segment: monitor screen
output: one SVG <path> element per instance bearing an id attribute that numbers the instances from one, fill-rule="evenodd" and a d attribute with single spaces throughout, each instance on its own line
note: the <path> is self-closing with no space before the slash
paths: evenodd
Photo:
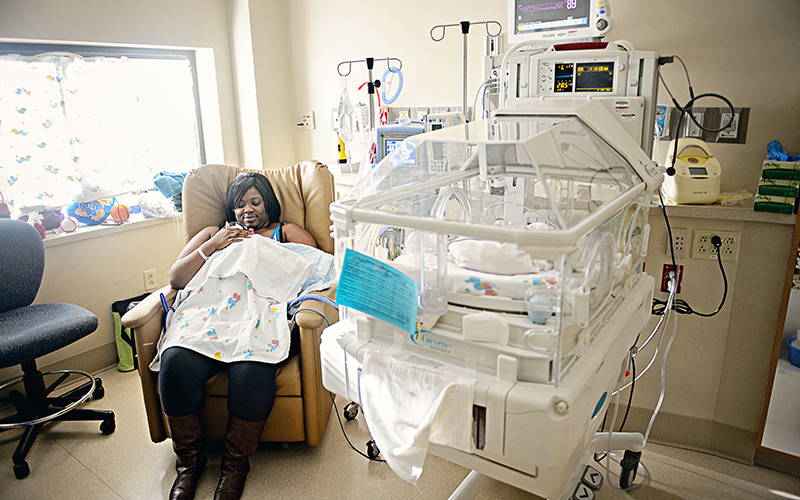
<path id="1" fill-rule="evenodd" d="M 589 27 L 590 0 L 515 0 L 515 10 L 514 14 L 515 20 L 514 33 L 521 34 L 575 28 Z"/>
<path id="2" fill-rule="evenodd" d="M 591 63 L 577 63 L 575 75 L 575 92 L 612 92 L 614 80 L 614 62 L 593 62 Z"/>
<path id="3" fill-rule="evenodd" d="M 703 175 L 701 176 L 706 176 L 708 175 L 707 170 L 705 167 L 689 167 L 689 169 L 690 175 L 694 176 Z"/>
<path id="4" fill-rule="evenodd" d="M 574 63 L 556 63 L 554 72 L 555 80 L 553 89 L 555 93 L 568 92 L 573 92 L 574 70 Z"/>
<path id="5" fill-rule="evenodd" d="M 384 142 L 385 149 L 384 152 L 384 156 L 387 156 L 393 152 L 404 139 L 386 139 Z"/>

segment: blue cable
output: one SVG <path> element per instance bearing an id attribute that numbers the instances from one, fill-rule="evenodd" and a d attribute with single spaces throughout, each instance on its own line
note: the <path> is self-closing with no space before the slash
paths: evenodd
<path id="1" fill-rule="evenodd" d="M 338 304 L 329 298 L 316 295 L 303 295 L 292 300 L 287 303 L 287 309 L 290 309 L 297 304 L 306 300 L 313 300 L 321 302 L 331 306 L 338 311 Z"/>
<path id="2" fill-rule="evenodd" d="M 322 317 L 322 319 L 326 322 L 326 326 L 330 326 L 330 322 L 326 316 L 322 313 L 318 311 L 312 309 L 306 308 L 302 308 L 295 311 L 295 315 L 300 312 L 302 311 L 306 311 L 315 313 Z"/>
<path id="3" fill-rule="evenodd" d="M 381 82 L 385 83 L 390 72 L 395 73 L 399 78 L 399 83 L 396 90 L 394 94 L 391 98 L 386 95 L 385 91 L 381 91 L 383 102 L 383 104 L 388 105 L 393 103 L 399 96 L 403 88 L 404 80 L 402 71 L 398 68 L 393 66 L 389 66 L 384 72 L 381 78 Z"/>

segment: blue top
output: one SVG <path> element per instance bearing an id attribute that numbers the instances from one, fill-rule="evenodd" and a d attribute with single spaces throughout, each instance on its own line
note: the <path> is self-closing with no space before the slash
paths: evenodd
<path id="1" fill-rule="evenodd" d="M 282 237 L 282 233 L 281 229 L 284 224 L 283 222 L 279 222 L 278 226 L 275 228 L 273 232 L 271 237 L 275 240 L 280 243 L 283 243 Z"/>

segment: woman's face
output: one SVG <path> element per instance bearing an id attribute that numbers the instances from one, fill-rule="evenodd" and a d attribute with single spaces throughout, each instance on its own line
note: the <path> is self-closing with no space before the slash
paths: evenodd
<path id="1" fill-rule="evenodd" d="M 254 186 L 247 190 L 243 196 L 237 203 L 234 208 L 234 213 L 236 220 L 247 228 L 258 229 L 269 225 L 269 218 L 265 208 L 264 201 L 259 191 Z"/>

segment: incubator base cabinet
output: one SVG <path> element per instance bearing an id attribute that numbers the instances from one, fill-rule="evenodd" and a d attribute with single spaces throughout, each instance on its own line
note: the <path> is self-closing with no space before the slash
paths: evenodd
<path id="1" fill-rule="evenodd" d="M 661 184 L 661 172 L 603 104 L 591 103 L 576 109 L 541 109 L 518 116 L 501 116 L 419 135 L 405 141 L 370 172 L 346 199 L 334 203 L 331 209 L 340 268 L 346 251 L 355 251 L 387 264 L 417 282 L 417 330 L 410 332 L 350 307 L 341 307 L 341 321 L 325 330 L 322 340 L 323 385 L 333 392 L 354 401 L 361 402 L 359 379 L 365 354 L 371 351 L 440 373 L 452 373 L 473 380 L 471 440 L 468 450 L 432 445 L 431 453 L 547 498 L 562 496 L 587 456 L 616 387 L 624 382 L 631 349 L 649 320 L 654 282 L 642 269 L 649 234 L 648 211 L 651 192 Z"/>

